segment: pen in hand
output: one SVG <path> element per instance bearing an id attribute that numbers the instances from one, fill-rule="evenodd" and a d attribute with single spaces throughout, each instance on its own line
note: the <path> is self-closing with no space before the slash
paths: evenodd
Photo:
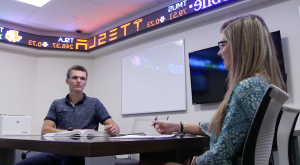
<path id="1" fill-rule="evenodd" d="M 157 115 L 154 120 L 155 121 L 157 121 Z M 154 127 L 155 129 L 155 124 L 153 125 Z"/>

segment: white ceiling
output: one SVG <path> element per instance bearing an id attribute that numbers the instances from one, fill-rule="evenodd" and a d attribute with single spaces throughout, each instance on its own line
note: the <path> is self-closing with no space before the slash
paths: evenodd
<path id="1" fill-rule="evenodd" d="M 172 0 L 52 0 L 42 7 L 41 8 L 33 6 L 13 0 L 0 0 L 0 21 L 16 24 L 22 26 L 44 31 L 63 32 L 73 32 L 77 29 L 81 29 L 85 34 L 91 34 L 101 29 L 109 26 L 143 12 L 149 9 L 168 2 L 172 3 Z"/>

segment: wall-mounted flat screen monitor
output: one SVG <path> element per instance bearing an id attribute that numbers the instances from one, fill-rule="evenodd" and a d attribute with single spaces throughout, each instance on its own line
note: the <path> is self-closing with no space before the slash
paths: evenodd
<path id="1" fill-rule="evenodd" d="M 280 31 L 274 31 L 276 32 L 272 32 L 271 35 L 273 39 L 273 41 L 276 51 L 277 60 L 280 68 L 281 74 L 283 77 L 283 79 L 286 85 L 287 79 L 287 75 L 285 71 L 284 62 L 284 60 L 282 48 L 281 36 Z"/>
<path id="2" fill-rule="evenodd" d="M 191 79 L 192 99 L 194 104 L 210 103 L 223 101 L 222 100 L 226 91 L 226 87 L 225 83 L 227 78 L 228 72 L 224 67 L 222 58 L 217 55 L 219 48 L 218 46 L 209 48 L 189 53 L 190 75 Z"/>
<path id="3" fill-rule="evenodd" d="M 191 80 L 192 99 L 192 103 L 195 104 L 213 103 L 222 101 L 226 92 L 227 87 L 226 83 L 228 72 L 224 67 L 222 58 L 217 55 L 220 47 L 216 46 L 189 53 L 190 76 Z M 276 53 L 281 73 L 285 82 L 286 82 L 286 76 L 284 67 L 284 63 L 281 42 L 280 30 L 272 33 L 271 32 L 276 50 Z"/>

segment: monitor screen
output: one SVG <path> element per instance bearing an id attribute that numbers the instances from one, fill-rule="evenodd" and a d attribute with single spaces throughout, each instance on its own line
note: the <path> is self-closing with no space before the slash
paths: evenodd
<path id="1" fill-rule="evenodd" d="M 199 104 L 208 103 L 221 102 L 223 99 L 226 92 L 227 87 L 226 83 L 228 72 L 224 67 L 222 58 L 217 55 L 220 47 L 216 46 L 189 53 L 190 75 L 191 80 L 192 100 L 192 104 Z M 286 81 L 282 49 L 281 42 L 280 30 L 275 32 L 271 33 L 274 43 L 276 50 L 276 54 L 278 61 L 281 73 L 285 83 Z"/>
<path id="2" fill-rule="evenodd" d="M 285 73 L 284 61 L 282 48 L 281 37 L 280 31 L 275 31 L 277 32 L 272 32 L 271 35 L 273 39 L 274 47 L 275 45 L 277 59 L 283 79 L 286 85 L 287 78 L 286 71 Z"/>
<path id="3" fill-rule="evenodd" d="M 209 103 L 222 101 L 223 98 L 226 91 L 226 80 L 228 72 L 224 67 L 222 58 L 217 55 L 219 48 L 218 46 L 213 47 L 189 53 L 189 58 L 191 81 L 192 96 L 193 104 Z"/>

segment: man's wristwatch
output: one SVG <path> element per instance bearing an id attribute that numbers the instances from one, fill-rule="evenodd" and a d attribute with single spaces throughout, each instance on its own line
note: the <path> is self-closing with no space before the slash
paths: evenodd
<path id="1" fill-rule="evenodd" d="M 73 131 L 73 128 L 71 127 L 66 131 Z"/>

